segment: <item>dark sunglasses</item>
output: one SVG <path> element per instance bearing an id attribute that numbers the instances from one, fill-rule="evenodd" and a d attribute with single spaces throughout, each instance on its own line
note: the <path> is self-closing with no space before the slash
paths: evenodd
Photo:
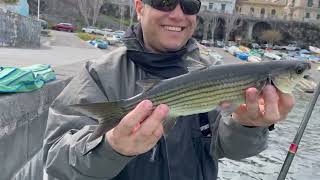
<path id="1" fill-rule="evenodd" d="M 201 4 L 200 0 L 143 0 L 143 2 L 149 5 L 155 9 L 162 11 L 168 12 L 174 10 L 179 3 L 180 3 L 180 5 L 184 14 L 189 15 L 193 15 L 197 14 L 200 10 L 201 6 Z"/>

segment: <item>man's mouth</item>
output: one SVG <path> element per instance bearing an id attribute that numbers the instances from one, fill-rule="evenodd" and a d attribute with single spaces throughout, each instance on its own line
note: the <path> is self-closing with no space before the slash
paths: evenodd
<path id="1" fill-rule="evenodd" d="M 172 26 L 164 26 L 164 29 L 170 31 L 176 32 L 180 32 L 184 30 L 184 27 Z"/>

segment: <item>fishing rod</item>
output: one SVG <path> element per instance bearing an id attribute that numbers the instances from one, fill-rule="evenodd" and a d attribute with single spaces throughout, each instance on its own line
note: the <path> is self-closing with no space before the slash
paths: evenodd
<path id="1" fill-rule="evenodd" d="M 304 115 L 303 119 L 300 124 L 299 128 L 293 141 L 291 144 L 285 160 L 282 167 L 278 177 L 277 180 L 285 180 L 287 174 L 295 155 L 298 149 L 299 144 L 304 132 L 309 120 L 315 105 L 319 96 L 320 92 L 320 82 L 319 82 L 316 88 L 316 91 L 312 99 L 309 104 L 308 108 Z"/>

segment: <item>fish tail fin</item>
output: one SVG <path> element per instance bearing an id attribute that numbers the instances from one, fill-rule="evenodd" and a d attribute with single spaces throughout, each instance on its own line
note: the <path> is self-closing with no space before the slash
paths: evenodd
<path id="1" fill-rule="evenodd" d="M 78 104 L 70 105 L 71 108 L 76 111 L 88 117 L 95 119 L 99 121 L 99 125 L 93 134 L 94 135 L 90 137 L 90 139 L 94 139 L 100 136 L 117 125 L 125 114 L 126 114 L 126 110 L 123 106 L 123 101 L 119 101 L 115 102 L 108 102 L 98 103 L 82 104 Z"/>

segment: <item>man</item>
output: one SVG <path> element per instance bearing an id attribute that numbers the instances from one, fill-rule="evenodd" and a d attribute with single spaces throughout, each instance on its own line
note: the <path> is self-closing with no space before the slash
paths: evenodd
<path id="1" fill-rule="evenodd" d="M 125 46 L 114 51 L 95 62 L 88 62 L 83 70 L 75 77 L 54 102 L 50 109 L 44 144 L 44 159 L 46 171 L 49 176 L 64 180 L 69 179 L 158 180 L 211 180 L 217 178 L 217 167 L 219 158 L 225 157 L 237 160 L 258 154 L 267 147 L 268 126 L 286 118 L 293 105 L 293 99 L 290 95 L 281 94 L 273 87 L 269 85 L 265 88 L 260 99 L 256 89 L 251 88 L 246 91 L 246 104 L 241 105 L 231 116 L 222 116 L 219 110 L 215 110 L 208 113 L 200 114 L 179 118 L 173 129 L 163 138 L 163 124 L 170 109 L 164 104 L 153 108 L 150 100 L 144 100 L 133 110 L 120 120 L 119 124 L 99 138 L 92 140 L 88 140 L 97 126 L 96 121 L 71 110 L 67 105 L 73 104 L 112 101 L 129 98 L 143 91 L 137 84 L 137 80 L 152 79 L 162 79 L 174 77 L 202 67 L 218 64 L 207 57 L 201 57 L 196 42 L 191 37 L 196 27 L 196 17 L 201 5 L 200 0 L 135 0 L 136 11 L 140 23 L 129 30 L 125 39 Z"/>

